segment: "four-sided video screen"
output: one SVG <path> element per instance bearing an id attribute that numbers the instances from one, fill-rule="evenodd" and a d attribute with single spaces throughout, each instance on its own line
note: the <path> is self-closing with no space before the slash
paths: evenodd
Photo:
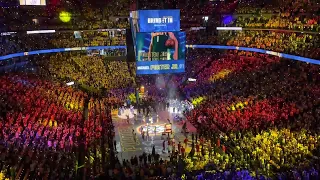
<path id="1" fill-rule="evenodd" d="M 185 32 L 180 32 L 180 10 L 140 10 L 138 11 L 132 11 L 130 19 L 133 36 L 132 36 L 135 43 L 134 47 L 136 56 L 137 66 L 137 74 L 152 74 L 175 73 L 181 73 L 185 71 L 185 51 L 186 37 Z"/>

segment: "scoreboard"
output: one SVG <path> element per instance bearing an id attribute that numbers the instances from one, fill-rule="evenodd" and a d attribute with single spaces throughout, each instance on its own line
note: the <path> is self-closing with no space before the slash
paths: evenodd
<path id="1" fill-rule="evenodd" d="M 176 73 L 181 73 L 185 71 L 185 41 L 186 37 L 185 32 L 180 32 L 180 10 L 139 10 L 130 12 L 130 20 L 135 53 L 137 66 L 136 71 L 137 74 L 153 74 Z"/>

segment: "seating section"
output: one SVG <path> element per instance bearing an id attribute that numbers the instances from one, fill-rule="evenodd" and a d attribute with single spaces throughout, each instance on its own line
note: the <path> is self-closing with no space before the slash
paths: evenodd
<path id="1" fill-rule="evenodd" d="M 6 116 L 1 116 L 1 139 L 3 140 L 1 144 L 1 152 L 2 156 L 1 167 L 8 174 L 13 171 L 19 179 L 26 178 L 48 177 L 59 178 L 61 174 L 69 179 L 74 178 L 74 169 L 76 157 L 75 151 L 79 146 L 79 134 L 82 130 L 79 125 L 83 122 L 83 113 L 85 93 L 47 81 L 40 81 L 36 78 L 23 78 L 20 76 L 1 76 L 1 113 Z"/>
<path id="2" fill-rule="evenodd" d="M 49 71 L 52 75 L 63 80 L 69 80 L 75 81 L 81 85 L 90 86 L 88 87 L 99 89 L 104 88 L 109 89 L 122 88 L 127 87 L 133 83 L 134 79 L 129 72 L 134 72 L 134 69 L 127 69 L 135 67 L 134 65 L 128 66 L 126 61 L 109 61 L 102 56 L 90 56 L 76 53 L 76 54 L 73 53 L 68 55 L 64 54 L 58 54 L 50 56 Z"/>
<path id="3" fill-rule="evenodd" d="M 279 61 L 279 59 L 270 58 L 258 58 L 233 56 L 234 61 L 229 57 L 213 61 L 212 65 L 198 75 L 197 83 L 190 83 L 184 87 L 190 97 L 198 97 L 205 96 L 210 105 L 208 109 L 209 104 L 205 104 L 196 111 L 190 114 L 189 119 L 194 122 L 198 121 L 197 117 L 203 114 L 211 117 L 210 124 L 216 124 L 225 131 L 233 130 L 234 127 L 241 129 L 251 128 L 259 124 L 264 125 L 266 121 L 271 121 L 268 123 L 275 123 L 274 119 L 291 119 L 289 118 L 306 110 L 300 106 L 306 102 L 312 102 L 311 108 L 318 105 L 318 100 L 314 99 L 317 94 L 318 85 L 316 84 L 317 80 L 316 65 L 311 68 L 307 65 L 284 60 Z M 303 76 L 297 77 L 296 72 L 301 72 Z M 294 86 L 297 82 L 305 84 L 300 86 Z M 228 121 L 235 124 L 229 126 Z M 308 94 L 303 97 L 303 93 Z M 259 116 L 256 120 L 255 115 Z"/>
<path id="4" fill-rule="evenodd" d="M 136 76 L 136 63 L 125 60 L 126 49 L 107 48 L 102 51 L 97 50 L 57 53 L 19 57 L 0 62 L 0 179 L 124 179 L 248 179 L 252 180 L 287 179 L 297 179 L 314 180 L 319 179 L 320 137 L 320 77 L 318 65 L 283 58 L 278 56 L 239 50 L 199 49 L 187 48 L 185 73 Z M 319 11 L 320 5 L 318 0 L 286 0 L 270 1 L 266 0 L 228 1 L 167 0 L 159 1 L 141 0 L 137 3 L 130 0 L 115 0 L 90 2 L 84 1 L 55 1 L 49 3 L 45 10 L 20 7 L 0 8 L 0 31 L 18 31 L 10 35 L 1 32 L 0 41 L 0 56 L 21 52 L 46 49 L 97 46 L 126 46 L 126 29 L 130 28 L 128 16 L 131 9 L 181 9 L 181 29 L 187 33 L 186 44 L 221 45 L 256 48 L 301 56 L 320 60 Z M 157 119 L 161 121 L 170 103 L 177 104 L 177 109 L 184 105 L 189 106 L 180 115 L 174 114 L 168 120 L 173 123 L 173 134 L 161 139 L 163 151 L 150 146 L 146 152 L 130 157 L 130 152 L 124 152 L 116 137 L 120 134 L 112 123 L 123 125 L 133 131 L 134 141 L 141 137 L 134 134 L 136 126 L 131 126 L 130 119 L 124 122 L 115 119 L 119 109 L 128 104 L 138 107 L 134 119 L 143 116 L 143 122 L 154 112 L 159 112 Z M 57 33 L 39 34 L 28 34 L 22 33 L 31 29 L 56 29 Z M 71 22 L 63 23 L 57 20 L 62 9 L 71 13 Z M 242 31 L 215 31 L 216 26 L 243 27 Z M 195 127 L 197 132 L 184 132 L 193 129 L 189 124 Z M 74 31 L 79 31 L 81 37 L 75 37 Z M 76 83 L 72 87 L 65 84 L 72 81 Z M 173 138 L 179 139 L 184 138 L 182 142 L 175 142 Z M 143 136 L 141 146 L 146 144 Z M 190 28 L 207 26 L 203 29 Z M 157 134 L 152 140 L 158 141 Z M 136 90 L 145 88 L 144 92 Z M 189 81 L 190 77 L 197 81 Z"/>
<path id="5" fill-rule="evenodd" d="M 314 148 L 318 147 L 318 138 L 320 110 L 319 105 L 319 77 L 317 65 L 312 65 L 259 54 L 247 56 L 238 52 L 230 52 L 226 55 L 211 61 L 198 75 L 197 80 L 181 86 L 189 99 L 194 100 L 195 108 L 186 114 L 187 120 L 194 124 L 206 140 L 194 142 L 194 154 L 186 160 L 189 170 L 201 170 L 209 164 L 214 164 L 213 169 L 229 169 L 233 166 L 249 169 L 253 167 L 259 167 L 265 176 L 283 176 L 287 173 L 277 174 L 272 170 L 283 168 L 295 168 L 300 166 L 296 162 L 302 162 L 298 159 L 308 159 L 313 162 L 312 154 L 318 154 Z M 204 150 L 196 150 L 197 142 Z M 203 161 L 198 161 L 199 156 Z M 200 59 L 199 63 L 203 63 Z M 251 175 L 255 173 L 251 171 Z"/>
<path id="6" fill-rule="evenodd" d="M 98 175 L 104 172 L 103 168 L 108 159 L 110 162 L 110 157 L 105 155 L 108 149 L 112 149 L 113 141 L 113 137 L 110 135 L 114 134 L 111 116 L 111 111 L 108 106 L 107 101 L 91 98 L 88 105 L 88 119 L 84 123 L 84 134 L 86 141 L 85 147 L 88 150 L 86 154 L 86 165 L 89 167 L 94 167 L 87 170 L 87 176 L 90 177 Z"/>
<path id="7" fill-rule="evenodd" d="M 75 38 L 74 33 L 66 32 L 62 32 L 51 34 L 33 34 L 29 35 L 21 34 L 17 34 L 9 36 L 0 36 L 0 46 L 1 50 L 0 55 L 6 55 L 14 53 L 31 51 L 44 49 L 63 48 L 79 47 L 96 46 L 122 46 L 126 45 L 125 38 L 126 34 L 125 30 L 112 30 L 108 31 L 86 31 L 80 32 L 81 38 Z"/>
<path id="8" fill-rule="evenodd" d="M 13 75 L 11 76 L 1 76 L 1 121 L 0 125 L 1 131 L 1 170 L 5 177 L 11 176 L 20 179 L 35 179 L 39 177 L 43 178 L 58 179 L 72 179 L 76 178 L 76 171 L 82 158 L 87 160 L 82 160 L 89 176 L 95 176 L 101 173 L 102 162 L 106 162 L 101 158 L 106 158 L 106 148 L 109 148 L 109 141 L 112 146 L 112 137 L 106 136 L 108 134 L 112 134 L 113 128 L 108 104 L 103 101 L 91 98 L 88 107 L 85 106 L 85 102 L 88 97 L 87 93 L 53 82 L 40 80 L 36 77 L 25 77 Z M 97 171 L 89 171 L 93 168 L 99 169 Z M 89 112 L 88 117 L 83 113 L 87 111 Z M 8 174 L 13 172 L 17 174 L 13 176 Z M 84 150 L 85 156 L 80 156 Z"/>
<path id="9" fill-rule="evenodd" d="M 270 50 L 278 52 L 282 52 L 290 54 L 295 54 L 301 56 L 308 57 L 316 59 L 319 59 L 319 41 L 320 35 L 297 33 L 286 33 L 270 31 L 242 31 L 236 33 L 235 36 L 230 36 L 229 32 L 226 34 L 222 33 L 221 36 L 226 37 L 226 45 L 231 45 L 236 46 L 256 48 Z"/>
<path id="10" fill-rule="evenodd" d="M 308 31 L 315 31 L 315 32 L 319 31 L 320 26 L 319 25 L 319 19 L 315 16 L 305 17 L 305 18 L 298 16 L 293 16 L 289 13 L 283 13 L 279 15 L 265 15 L 252 16 L 250 17 L 249 15 L 243 16 L 239 15 L 237 16 L 235 21 L 235 25 L 239 27 L 250 28 L 255 28 L 276 29 L 285 29 L 289 30 Z"/>

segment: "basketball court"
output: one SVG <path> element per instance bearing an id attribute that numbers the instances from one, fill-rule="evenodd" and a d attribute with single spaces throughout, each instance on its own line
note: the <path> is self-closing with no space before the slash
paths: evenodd
<path id="1" fill-rule="evenodd" d="M 123 115 L 117 112 L 117 113 L 114 112 L 112 117 L 116 132 L 115 139 L 117 143 L 118 158 L 121 160 L 124 159 L 128 159 L 135 155 L 138 156 L 144 152 L 151 153 L 154 145 L 156 153 L 160 154 L 160 158 L 167 159 L 169 155 L 167 147 L 167 140 L 168 136 L 174 139 L 177 145 L 180 141 L 182 145 L 186 137 L 182 130 L 183 122 L 174 120 L 177 113 L 170 113 L 170 109 L 156 113 L 150 113 L 148 116 L 141 114 L 136 115 L 136 117 L 129 115 L 129 124 L 127 119 L 127 115 Z M 185 134 L 188 136 L 189 142 L 191 142 L 191 134 L 196 133 L 196 129 L 189 123 L 187 123 L 187 128 L 189 133 Z M 166 140 L 165 145 L 167 151 L 163 152 L 163 141 Z M 191 148 L 191 144 L 190 143 L 186 149 L 187 153 Z M 122 112 L 129 113 L 127 109 Z M 135 114 L 138 111 L 134 110 Z M 171 122 L 169 124 L 168 118 Z"/>

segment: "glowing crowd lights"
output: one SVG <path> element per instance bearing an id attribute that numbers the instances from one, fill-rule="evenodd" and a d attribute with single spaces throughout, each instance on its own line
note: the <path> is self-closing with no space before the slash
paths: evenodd
<path id="1" fill-rule="evenodd" d="M 70 21 L 71 19 L 71 15 L 72 17 L 71 13 L 64 11 L 63 11 L 59 13 L 59 18 L 61 21 L 66 23 Z"/>

